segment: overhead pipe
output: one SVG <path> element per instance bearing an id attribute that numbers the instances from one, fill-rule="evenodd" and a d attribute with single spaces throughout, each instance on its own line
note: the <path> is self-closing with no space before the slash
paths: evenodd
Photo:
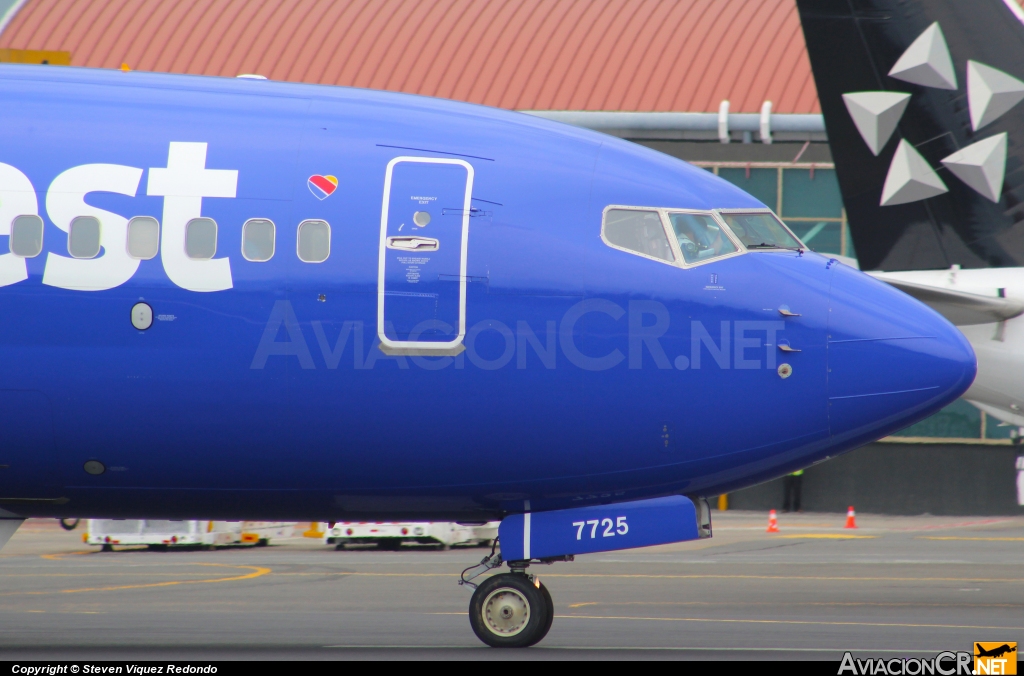
<path id="1" fill-rule="evenodd" d="M 659 112 L 555 111 L 520 111 L 550 120 L 599 131 L 672 132 L 707 132 L 715 135 L 725 143 L 723 136 L 732 132 L 758 132 L 763 143 L 770 143 L 771 135 L 781 133 L 824 134 L 826 130 L 822 114 L 787 114 L 771 113 L 770 107 L 762 106 L 761 113 L 729 113 L 726 101 L 717 113 Z"/>

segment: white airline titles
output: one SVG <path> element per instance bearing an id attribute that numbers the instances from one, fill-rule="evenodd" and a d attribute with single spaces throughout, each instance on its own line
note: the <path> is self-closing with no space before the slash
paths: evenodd
<path id="1" fill-rule="evenodd" d="M 66 289 L 96 291 L 114 288 L 129 281 L 141 263 L 127 253 L 127 218 L 89 205 L 84 197 L 91 192 L 109 192 L 135 197 L 144 169 L 114 164 L 88 164 L 69 168 L 54 179 L 46 193 L 46 211 L 51 221 L 66 233 L 73 218 L 92 215 L 101 221 L 102 255 L 92 259 L 77 259 L 48 252 L 42 284 Z M 207 143 L 170 142 L 167 168 L 149 168 L 147 195 L 164 197 L 160 253 L 164 269 L 171 281 L 181 288 L 202 292 L 217 291 L 233 288 L 230 262 L 227 257 L 199 260 L 187 258 L 185 251 L 185 228 L 189 220 L 200 217 L 203 197 L 235 198 L 238 170 L 214 170 L 206 168 Z M 29 179 L 15 167 L 0 162 L 0 235 L 9 235 L 12 222 L 19 215 L 39 215 L 36 193 Z M 26 260 L 11 253 L 0 255 L 0 287 L 28 279 Z"/>

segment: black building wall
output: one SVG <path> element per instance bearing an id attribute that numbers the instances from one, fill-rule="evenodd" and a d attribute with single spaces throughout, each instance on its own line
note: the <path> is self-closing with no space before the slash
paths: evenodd
<path id="1" fill-rule="evenodd" d="M 1024 515 L 1024 507 L 1017 505 L 1016 482 L 1016 457 L 1024 451 L 1021 447 L 947 444 L 874 443 L 807 469 L 803 475 L 802 510 L 818 512 L 845 512 L 850 504 L 860 513 L 907 515 L 929 514 L 940 515 Z M 729 508 L 756 510 L 782 509 L 783 497 L 782 478 L 729 494 Z"/>

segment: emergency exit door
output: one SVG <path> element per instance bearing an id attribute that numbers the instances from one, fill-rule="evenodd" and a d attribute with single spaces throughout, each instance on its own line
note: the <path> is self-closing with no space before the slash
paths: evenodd
<path id="1" fill-rule="evenodd" d="M 465 332 L 466 268 L 473 175 L 472 165 L 462 160 L 410 157 L 397 157 L 389 163 L 386 171 L 379 250 L 378 301 L 378 334 L 383 350 L 394 352 L 409 350 L 443 353 L 460 350 Z"/>

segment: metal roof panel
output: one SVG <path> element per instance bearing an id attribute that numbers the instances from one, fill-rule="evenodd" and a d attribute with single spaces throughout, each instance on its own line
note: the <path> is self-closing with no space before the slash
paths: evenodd
<path id="1" fill-rule="evenodd" d="M 373 88 L 450 98 L 514 109 L 716 112 L 720 101 L 729 98 L 732 112 L 758 112 L 763 99 L 771 100 L 776 113 L 816 113 L 819 109 L 794 0 L 394 0 L 27 0 L 0 35 L 0 48 L 70 51 L 73 65 L 118 69 L 125 62 L 133 69 L 229 76 L 252 72 L 283 80 Z"/>

